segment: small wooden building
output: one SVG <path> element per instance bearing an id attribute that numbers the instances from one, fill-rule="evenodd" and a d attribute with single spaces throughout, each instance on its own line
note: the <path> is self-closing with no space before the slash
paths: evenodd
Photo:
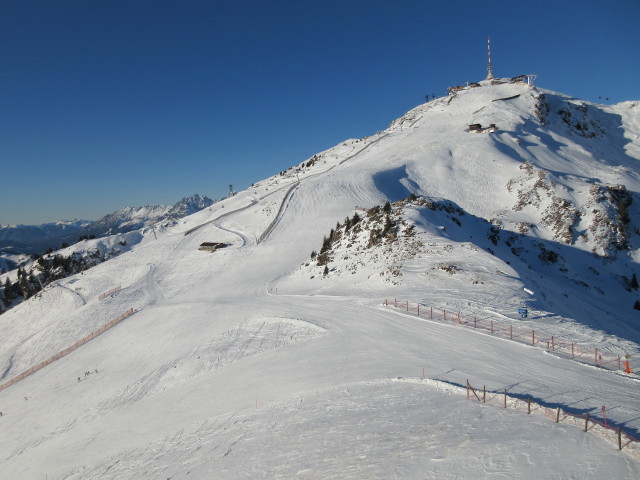
<path id="1" fill-rule="evenodd" d="M 497 131 L 497 129 L 496 124 L 491 123 L 488 127 L 483 128 L 481 124 L 470 124 L 468 130 L 469 132 L 480 133 L 493 133 Z"/>
<path id="2" fill-rule="evenodd" d="M 228 246 L 226 243 L 216 242 L 205 242 L 200 245 L 199 250 L 204 251 L 212 252 L 212 253 L 221 248 L 224 248 Z"/>

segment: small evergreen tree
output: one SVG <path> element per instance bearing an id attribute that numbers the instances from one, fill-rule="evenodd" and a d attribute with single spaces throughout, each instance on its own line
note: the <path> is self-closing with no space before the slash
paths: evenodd
<path id="1" fill-rule="evenodd" d="M 325 267 L 323 273 L 324 276 L 327 276 L 329 273 L 328 265 L 325 265 Z"/>
<path id="2" fill-rule="evenodd" d="M 634 290 L 638 290 L 639 286 L 638 280 L 636 275 L 637 274 L 633 273 L 630 283 L 630 288 Z"/>
<path id="3" fill-rule="evenodd" d="M 384 236 L 388 235 L 390 233 L 394 226 L 394 224 L 391 220 L 389 215 L 387 215 L 385 219 L 385 222 L 382 234 Z"/>
<path id="4" fill-rule="evenodd" d="M 326 252 L 331 249 L 331 238 L 324 237 L 322 247 L 320 251 L 321 254 Z"/>
<path id="5" fill-rule="evenodd" d="M 387 201 L 384 206 L 383 209 L 384 212 L 388 214 L 391 213 L 391 205 L 389 201 Z"/>

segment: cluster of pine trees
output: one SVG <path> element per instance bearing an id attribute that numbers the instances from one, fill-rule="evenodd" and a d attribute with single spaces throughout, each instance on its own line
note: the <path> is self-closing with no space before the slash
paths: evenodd
<path id="1" fill-rule="evenodd" d="M 105 261 L 121 252 L 115 249 L 108 252 L 101 252 L 97 250 L 87 253 L 76 252 L 68 256 L 57 254 L 53 255 L 37 256 L 28 269 L 22 267 L 18 268 L 16 279 L 12 282 L 7 276 L 4 283 L 0 285 L 0 313 L 36 295 L 52 282 L 83 271 Z"/>

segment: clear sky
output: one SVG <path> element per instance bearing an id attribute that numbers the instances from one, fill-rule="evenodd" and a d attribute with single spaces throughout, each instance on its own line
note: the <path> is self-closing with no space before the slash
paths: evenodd
<path id="1" fill-rule="evenodd" d="M 640 0 L 439 1 L 381 0 L 254 0 L 0 0 L 0 223 L 37 224 L 62 219 L 96 219 L 122 207 L 154 203 L 173 204 L 182 197 L 197 192 L 218 199 L 226 194 L 230 183 L 238 190 L 298 163 L 346 139 L 371 135 L 423 101 L 426 94 L 446 95 L 446 87 L 484 79 L 486 72 L 486 39 L 491 36 L 494 75 L 503 77 L 535 72 L 539 86 L 603 104 L 640 99 Z"/>

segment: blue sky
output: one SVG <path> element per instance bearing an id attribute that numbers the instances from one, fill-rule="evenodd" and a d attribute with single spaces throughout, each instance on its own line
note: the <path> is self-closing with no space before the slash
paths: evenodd
<path id="1" fill-rule="evenodd" d="M 539 86 L 603 104 L 640 99 L 640 4 L 637 0 L 508 2 L 497 0 L 485 2 L 378 1 L 56 0 L 0 0 L 0 223 L 37 224 L 62 219 L 96 219 L 119 208 L 153 203 L 172 204 L 184 196 L 198 192 L 218 199 L 226 194 L 230 183 L 238 190 L 299 163 L 345 139 L 371 135 L 421 102 L 426 94 L 445 95 L 448 86 L 484 79 L 486 72 L 486 38 L 491 34 L 494 74 L 501 77 L 535 72 Z"/>

